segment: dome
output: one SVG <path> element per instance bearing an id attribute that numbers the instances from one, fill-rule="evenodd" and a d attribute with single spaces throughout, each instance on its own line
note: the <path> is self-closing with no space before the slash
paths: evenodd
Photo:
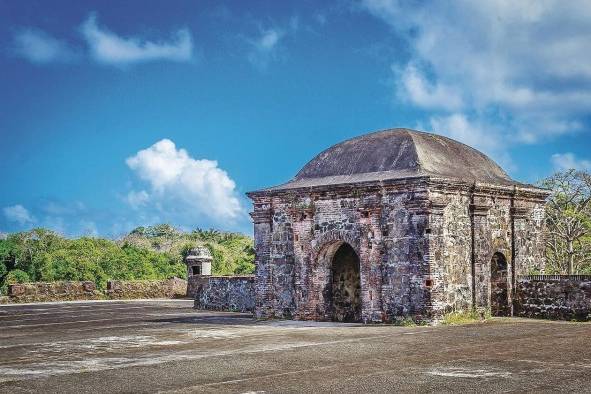
<path id="1" fill-rule="evenodd" d="M 203 260 L 211 260 L 213 259 L 211 254 L 208 248 L 199 246 L 196 247 L 191 249 L 190 249 L 186 257 L 185 258 L 186 261 Z"/>
<path id="2" fill-rule="evenodd" d="M 290 182 L 267 190 L 277 190 L 328 185 L 382 181 L 420 177 L 448 178 L 463 181 L 507 185 L 520 184 L 511 179 L 495 162 L 482 153 L 464 144 L 443 136 L 407 129 L 397 128 L 370 133 L 341 142 L 320 153 L 304 166 Z"/>

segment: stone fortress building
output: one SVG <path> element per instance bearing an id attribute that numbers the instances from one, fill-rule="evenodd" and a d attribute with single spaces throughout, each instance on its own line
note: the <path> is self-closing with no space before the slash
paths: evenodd
<path id="1" fill-rule="evenodd" d="M 475 149 L 445 137 L 407 129 L 391 129 L 368 134 L 339 143 L 322 152 L 302 168 L 292 180 L 282 185 L 248 193 L 254 204 L 253 217 L 256 255 L 256 272 L 254 280 L 255 316 L 259 318 L 274 317 L 313 320 L 388 322 L 409 318 L 419 321 L 436 321 L 450 311 L 475 309 L 495 315 L 512 315 L 517 276 L 544 269 L 544 206 L 548 191 L 514 181 L 493 161 Z"/>

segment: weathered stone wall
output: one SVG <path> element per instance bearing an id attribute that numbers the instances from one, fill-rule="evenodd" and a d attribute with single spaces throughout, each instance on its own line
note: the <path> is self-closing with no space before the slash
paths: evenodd
<path id="1" fill-rule="evenodd" d="M 105 298 L 103 293 L 97 290 L 94 282 L 88 281 L 83 282 L 73 281 L 62 281 L 60 282 L 43 282 L 15 284 L 9 285 L 8 290 L 8 295 L 5 301 L 9 303 L 44 302 L 51 301 L 86 300 L 93 300 Z"/>
<path id="2" fill-rule="evenodd" d="M 517 281 L 517 288 L 515 300 L 515 314 L 522 317 L 545 318 L 567 320 L 591 320 L 591 275 L 535 275 L 520 277 Z"/>
<path id="3" fill-rule="evenodd" d="M 201 309 L 227 311 L 252 312 L 255 306 L 254 275 L 245 275 L 243 276 L 210 276 L 206 277 L 198 276 L 194 276 L 190 278 L 189 288 L 195 299 L 195 308 Z"/>
<path id="4" fill-rule="evenodd" d="M 106 293 L 109 298 L 114 299 L 127 299 L 160 298 L 182 298 L 186 296 L 187 292 L 187 281 L 179 278 L 171 278 L 164 280 L 132 280 L 128 281 L 124 280 L 111 280 L 107 282 L 107 288 Z"/>
<path id="5" fill-rule="evenodd" d="M 428 233 L 429 245 L 430 278 L 432 282 L 432 313 L 434 319 L 438 319 L 451 310 L 465 310 L 472 306 L 472 272 L 471 268 L 472 236 L 471 232 L 470 199 L 469 191 L 465 187 L 450 191 L 431 191 L 429 200 L 437 202 L 431 210 Z"/>
<path id="6" fill-rule="evenodd" d="M 328 193 L 306 193 L 295 196 L 286 194 L 256 200 L 253 215 L 255 226 L 257 317 L 273 317 L 324 320 L 333 319 L 332 280 L 332 266 L 334 254 L 342 243 L 350 244 L 360 258 L 362 321 L 388 321 L 400 316 L 414 315 L 421 319 L 426 316 L 425 308 L 429 299 L 425 285 L 425 278 L 428 274 L 427 239 L 424 234 L 428 219 L 425 213 L 408 205 L 417 191 L 392 187 L 387 189 L 377 188 L 359 193 L 357 189 L 348 188 Z"/>
<path id="7" fill-rule="evenodd" d="M 383 272 L 382 283 L 382 301 L 384 320 L 389 322 L 405 317 L 412 317 L 416 320 L 428 320 L 430 316 L 430 307 L 431 301 L 429 284 L 427 280 L 429 276 L 429 240 L 426 231 L 429 225 L 427 188 L 423 185 L 414 185 L 403 190 L 394 188 L 388 191 L 382 201 L 382 207 L 385 232 L 383 236 L 383 266 L 380 268 L 378 258 L 372 261 Z"/>

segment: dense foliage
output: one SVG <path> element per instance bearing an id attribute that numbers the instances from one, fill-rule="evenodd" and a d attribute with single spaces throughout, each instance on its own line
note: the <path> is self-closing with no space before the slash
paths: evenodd
<path id="1" fill-rule="evenodd" d="M 104 288 L 108 279 L 164 279 L 174 276 L 186 278 L 186 270 L 183 260 L 183 255 L 189 248 L 199 245 L 208 247 L 214 258 L 212 270 L 214 274 L 235 274 L 249 273 L 254 270 L 254 254 L 252 239 L 241 234 L 220 232 L 213 230 L 196 230 L 190 233 L 181 232 L 168 225 L 137 228 L 122 239 L 116 241 L 98 238 L 85 237 L 74 239 L 65 238 L 52 231 L 40 229 L 10 234 L 4 239 L 0 239 L 0 290 L 5 293 L 8 284 L 34 281 L 83 280 L 94 281 L 99 288 Z"/>

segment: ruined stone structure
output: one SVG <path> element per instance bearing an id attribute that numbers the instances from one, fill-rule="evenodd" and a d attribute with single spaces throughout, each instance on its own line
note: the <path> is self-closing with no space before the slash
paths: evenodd
<path id="1" fill-rule="evenodd" d="M 282 185 L 248 193 L 254 204 L 253 212 L 256 258 L 255 293 L 255 315 L 260 318 L 269 317 L 345 321 L 390 321 L 410 317 L 418 321 L 433 321 L 450 311 L 474 308 L 498 315 L 512 315 L 517 276 L 544 269 L 544 203 L 548 191 L 514 181 L 492 160 L 472 148 L 445 137 L 406 129 L 392 129 L 365 135 L 342 142 L 322 152 L 302 168 L 294 179 Z"/>

